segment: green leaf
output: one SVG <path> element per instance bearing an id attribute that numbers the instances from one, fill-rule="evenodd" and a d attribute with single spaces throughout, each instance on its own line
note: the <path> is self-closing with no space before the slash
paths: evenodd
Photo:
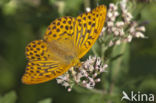
<path id="1" fill-rule="evenodd" d="M 127 73 L 128 69 L 129 57 L 129 45 L 125 43 L 122 44 L 117 46 L 116 45 L 113 49 L 112 56 L 112 60 L 114 61 L 111 61 L 112 78 L 113 80 L 118 79 L 122 76 L 121 75 L 123 76 L 123 74 Z"/>
<path id="2" fill-rule="evenodd" d="M 15 102 L 17 98 L 17 96 L 15 92 L 16 91 L 12 91 L 8 93 L 3 96 L 0 96 L 0 103 L 15 103 Z"/>
<path id="3" fill-rule="evenodd" d="M 145 80 L 142 82 L 138 88 L 138 89 L 146 91 L 150 91 L 154 92 L 154 90 L 156 94 L 156 87 L 155 89 L 156 85 L 156 81 L 155 83 L 156 79 L 155 78 L 151 76 L 152 77 L 148 77 L 148 75 Z"/>
<path id="4" fill-rule="evenodd" d="M 101 46 L 99 42 L 98 41 L 96 42 L 95 43 L 92 48 L 93 54 L 99 57 L 101 54 Z"/>
<path id="5" fill-rule="evenodd" d="M 117 45 L 113 47 L 110 55 L 111 57 L 108 64 L 109 64 L 108 70 L 109 70 L 107 78 L 108 83 L 105 83 L 104 88 L 106 88 L 109 90 L 107 91 L 112 91 L 112 90 L 111 86 L 115 84 L 120 80 L 122 80 L 125 75 L 127 74 L 129 65 L 129 45 L 127 43 L 123 43 L 119 45 Z M 120 89 L 115 87 L 117 86 L 114 86 L 114 88 L 113 92 L 118 92 L 119 90 Z"/>
<path id="6" fill-rule="evenodd" d="M 44 99 L 38 102 L 39 103 L 52 103 L 52 99 L 51 98 L 47 98 L 45 99 Z"/>

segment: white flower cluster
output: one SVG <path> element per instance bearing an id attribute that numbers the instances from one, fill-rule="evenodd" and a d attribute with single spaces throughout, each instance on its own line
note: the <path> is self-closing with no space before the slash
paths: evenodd
<path id="1" fill-rule="evenodd" d="M 102 80 L 98 77 L 101 73 L 105 72 L 105 69 L 109 66 L 106 64 L 103 65 L 101 59 L 98 57 L 91 57 L 90 55 L 89 59 L 84 62 L 80 68 L 75 68 L 73 67 L 67 72 L 63 75 L 58 77 L 59 78 L 56 78 L 58 84 L 60 84 L 66 88 L 68 88 L 69 93 L 72 89 L 72 88 L 74 85 L 75 84 L 79 85 L 86 88 L 90 89 L 94 88 L 96 83 L 100 82 Z"/>
<path id="2" fill-rule="evenodd" d="M 127 0 L 122 0 L 120 3 L 120 5 L 114 4 L 112 2 L 109 6 L 108 12 L 107 14 L 107 18 L 105 30 L 105 34 L 112 35 L 113 35 L 113 39 L 109 42 L 109 46 L 115 45 L 119 45 L 122 42 L 131 42 L 134 37 L 139 38 L 145 38 L 144 34 L 142 33 L 145 32 L 145 27 L 143 26 L 139 26 L 137 22 L 132 20 L 133 16 L 132 15 L 128 10 L 126 7 L 127 3 Z M 121 11 L 121 13 L 118 12 Z"/>

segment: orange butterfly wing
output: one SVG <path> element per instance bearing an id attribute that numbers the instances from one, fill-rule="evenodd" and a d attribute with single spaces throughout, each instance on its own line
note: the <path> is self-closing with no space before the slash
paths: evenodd
<path id="1" fill-rule="evenodd" d="M 104 24 L 106 17 L 106 7 L 103 5 L 101 5 L 97 7 L 90 12 L 86 13 L 83 14 L 77 17 L 76 20 L 75 28 L 74 33 L 74 42 L 76 48 L 77 46 L 78 50 L 78 57 L 80 58 L 84 56 L 91 48 L 99 36 L 101 32 L 104 25 Z"/>
<path id="2" fill-rule="evenodd" d="M 75 65 L 79 60 L 79 58 L 83 57 L 89 50 L 95 42 L 97 39 L 103 27 L 105 19 L 106 13 L 106 7 L 103 5 L 101 5 L 91 11 L 92 12 L 82 14 L 76 18 L 68 17 L 63 17 L 59 19 L 54 20 L 50 25 L 46 31 L 45 35 L 44 36 L 44 40 L 37 40 L 30 43 L 26 48 L 26 55 L 29 61 L 27 66 L 26 69 L 25 73 L 22 78 L 22 82 L 26 84 L 36 84 L 45 82 L 53 79 L 61 75 L 66 72 L 69 68 Z"/>
<path id="3" fill-rule="evenodd" d="M 71 66 L 70 64 L 64 64 L 50 52 L 47 46 L 47 43 L 42 40 L 35 40 L 27 45 L 26 50 L 26 56 L 29 61 L 26 68 L 25 73 L 22 78 L 22 82 L 25 84 L 36 84 L 48 81 L 61 75 L 67 71 Z"/>

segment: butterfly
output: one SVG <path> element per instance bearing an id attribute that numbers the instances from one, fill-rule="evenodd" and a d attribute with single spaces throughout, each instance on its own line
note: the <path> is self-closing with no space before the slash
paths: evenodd
<path id="1" fill-rule="evenodd" d="M 90 12 L 84 13 L 76 17 L 65 16 L 55 20 L 49 25 L 46 31 L 42 40 L 35 40 L 29 43 L 26 47 L 26 56 L 28 60 L 27 66 L 24 74 L 22 77 L 22 82 L 25 84 L 37 84 L 49 81 L 65 73 L 66 72 L 72 67 L 80 64 L 80 58 L 82 58 L 91 48 L 99 36 L 102 30 L 105 21 L 106 15 L 106 8 L 104 5 L 100 5 L 94 9 Z"/>

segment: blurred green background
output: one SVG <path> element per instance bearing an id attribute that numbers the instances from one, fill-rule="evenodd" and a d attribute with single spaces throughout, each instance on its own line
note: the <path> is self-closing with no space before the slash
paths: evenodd
<path id="1" fill-rule="evenodd" d="M 115 2 L 118 0 L 92 0 L 88 3 L 89 0 L 0 0 L 0 62 L 0 103 L 15 103 L 12 101 L 16 101 L 18 103 L 37 103 L 42 100 L 48 98 L 49 98 L 41 103 L 49 103 L 51 97 L 53 103 L 104 103 L 100 101 L 104 98 L 99 95 L 92 94 L 73 91 L 69 93 L 65 88 L 57 84 L 55 80 L 45 83 L 37 85 L 30 85 L 30 86 L 22 84 L 20 79 L 24 72 L 26 65 L 27 61 L 25 57 L 25 46 L 30 42 L 37 39 L 41 39 L 44 34 L 46 28 L 53 20 L 62 16 L 71 16 L 75 17 L 81 13 L 85 11 L 85 7 L 88 5 L 95 9 L 97 1 L 101 4 L 104 4 L 108 6 L 110 2 Z M 130 45 L 130 50 L 129 65 L 128 74 L 118 74 L 123 78 L 116 80 L 116 84 L 120 91 L 124 90 L 127 91 L 140 91 L 144 93 L 156 93 L 156 34 L 155 36 L 156 30 L 156 2 L 148 0 L 137 0 L 136 7 L 134 11 L 135 19 L 140 22 L 145 23 L 146 29 L 147 29 L 145 34 L 149 39 L 135 39 Z M 118 94 L 121 98 L 122 92 L 118 92 Z M 8 102 L 4 102 L 2 99 L 8 100 Z M 13 90 L 15 92 L 9 92 Z M 113 103 L 118 103 L 117 101 Z M 132 0 L 133 3 L 135 0 Z M 10 98 L 10 101 L 7 99 Z"/>

